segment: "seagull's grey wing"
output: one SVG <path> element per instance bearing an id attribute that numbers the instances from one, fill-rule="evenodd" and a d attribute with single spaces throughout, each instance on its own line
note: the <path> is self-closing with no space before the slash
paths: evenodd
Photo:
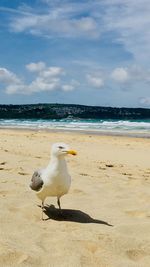
<path id="1" fill-rule="evenodd" d="M 31 181 L 30 186 L 31 189 L 37 191 L 41 190 L 42 187 L 44 183 L 41 177 L 41 171 L 35 171 L 33 174 Z"/>

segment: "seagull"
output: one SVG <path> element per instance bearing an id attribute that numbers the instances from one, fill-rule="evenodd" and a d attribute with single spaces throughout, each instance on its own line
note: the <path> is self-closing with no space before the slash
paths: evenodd
<path id="1" fill-rule="evenodd" d="M 46 198 L 51 196 L 56 197 L 57 197 L 57 203 L 59 207 L 60 211 L 61 210 L 60 199 L 62 196 L 68 193 L 71 183 L 71 176 L 69 175 L 66 162 L 65 157 L 67 154 L 76 155 L 77 153 L 76 151 L 72 150 L 69 149 L 69 146 L 64 143 L 56 143 L 52 145 L 50 162 L 49 163 L 47 167 L 43 169 L 36 170 L 33 174 L 30 185 L 29 185 L 32 190 L 36 191 L 36 194 L 38 198 L 42 201 L 42 220 L 44 220 L 43 218 L 44 202 Z"/>

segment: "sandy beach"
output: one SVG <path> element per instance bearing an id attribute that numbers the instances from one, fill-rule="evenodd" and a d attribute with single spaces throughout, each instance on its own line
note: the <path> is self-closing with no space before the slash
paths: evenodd
<path id="1" fill-rule="evenodd" d="M 0 130 L 0 231 L 0 267 L 7 267 L 15 266 L 38 267 L 150 267 L 150 262 L 150 139 L 112 136 L 102 136 L 89 134 L 52 132 L 19 130 L 1 130 Z M 67 160 L 70 173 L 72 177 L 72 184 L 69 193 L 62 198 L 61 203 L 63 210 L 63 214 L 59 215 L 56 198 L 46 198 L 45 221 L 41 221 L 41 215 L 40 202 L 28 186 L 33 172 L 40 167 L 45 167 L 49 161 L 51 144 L 59 141 L 67 143 L 79 153 L 76 157 L 68 156 Z"/>

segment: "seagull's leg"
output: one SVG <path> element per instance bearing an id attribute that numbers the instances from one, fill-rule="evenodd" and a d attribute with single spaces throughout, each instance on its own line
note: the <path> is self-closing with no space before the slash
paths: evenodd
<path id="1" fill-rule="evenodd" d="M 62 217 L 63 215 L 63 214 L 60 203 L 60 197 L 57 197 L 57 203 L 59 207 L 59 213 Z"/>
<path id="2" fill-rule="evenodd" d="M 61 210 L 60 199 L 61 198 L 57 197 L 57 203 L 59 207 L 59 210 Z"/>
<path id="3" fill-rule="evenodd" d="M 44 220 L 43 215 L 44 205 L 44 201 L 42 201 L 42 220 Z"/>

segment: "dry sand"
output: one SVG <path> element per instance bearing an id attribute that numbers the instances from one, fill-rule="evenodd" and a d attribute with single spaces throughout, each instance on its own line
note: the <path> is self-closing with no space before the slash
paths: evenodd
<path id="1" fill-rule="evenodd" d="M 150 139 L 143 139 L 122 137 L 89 135 L 73 133 L 59 133 L 6 130 L 0 130 L 0 267 L 22 266 L 49 267 L 138 267 L 150 267 Z M 68 143 L 71 148 L 78 150 L 78 157 L 68 156 L 67 159 L 72 180 L 72 185 L 69 193 L 61 199 L 63 213 L 61 217 L 58 212 L 55 198 L 47 198 L 46 202 L 45 221 L 41 221 L 41 208 L 37 205 L 41 204 L 34 193 L 28 187 L 33 171 L 39 167 L 43 167 L 48 164 L 51 144 L 60 141 Z"/>

